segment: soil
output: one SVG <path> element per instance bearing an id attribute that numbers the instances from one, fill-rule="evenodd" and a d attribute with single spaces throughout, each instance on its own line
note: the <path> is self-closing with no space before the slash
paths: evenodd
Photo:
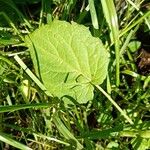
<path id="1" fill-rule="evenodd" d="M 137 37 L 139 41 L 141 41 L 142 44 L 141 47 L 138 52 L 138 57 L 137 61 L 138 73 L 144 75 L 150 75 L 150 31 L 144 32 L 143 29 L 145 27 L 141 27 L 137 33 Z"/>
<path id="2" fill-rule="evenodd" d="M 141 48 L 139 51 L 139 57 L 137 63 L 138 61 L 138 72 L 143 75 L 149 75 L 150 73 L 150 52 L 145 49 Z"/>

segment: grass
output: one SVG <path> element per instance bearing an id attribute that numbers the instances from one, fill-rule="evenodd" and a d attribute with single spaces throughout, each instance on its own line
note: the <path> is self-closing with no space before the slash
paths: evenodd
<path id="1" fill-rule="evenodd" d="M 114 149 L 131 149 L 144 150 L 150 148 L 150 132 L 149 111 L 150 105 L 149 101 L 150 97 L 150 79 L 149 74 L 141 73 L 137 61 L 140 56 L 137 50 L 131 51 L 128 45 L 132 42 L 139 40 L 137 34 L 142 29 L 143 37 L 150 28 L 150 14 L 149 3 L 142 0 L 112 1 L 97 0 L 81 1 L 74 0 L 70 1 L 65 1 L 53 0 L 49 1 L 39 0 L 24 1 L 20 2 L 16 0 L 7 2 L 0 0 L 0 56 L 0 145 L 0 149 L 9 149 L 13 150 L 18 149 L 38 149 L 42 150 L 55 149 L 85 149 L 89 150 Z M 24 37 L 39 27 L 45 24 L 50 23 L 53 19 L 57 19 L 69 21 L 74 21 L 89 27 L 92 34 L 101 39 L 110 54 L 110 64 L 108 70 L 108 75 L 106 81 L 99 87 L 95 88 L 94 99 L 86 104 L 77 104 L 70 107 L 66 106 L 61 100 L 53 97 L 48 92 L 41 81 L 36 77 L 28 49 L 24 43 Z M 141 41 L 141 47 L 144 48 L 145 43 Z"/>

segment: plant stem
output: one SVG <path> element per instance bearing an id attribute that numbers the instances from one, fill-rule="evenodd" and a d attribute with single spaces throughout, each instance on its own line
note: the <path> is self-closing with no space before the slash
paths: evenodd
<path id="1" fill-rule="evenodd" d="M 47 94 L 49 96 L 53 97 L 47 90 L 43 84 L 41 82 L 31 71 L 20 58 L 18 55 L 15 55 L 14 58 L 17 62 L 22 68 L 30 77 L 39 87 L 41 90 L 45 92 L 45 94 Z"/>
<path id="2" fill-rule="evenodd" d="M 132 120 L 131 121 L 131 117 L 130 119 L 127 115 L 120 107 L 111 97 L 111 96 L 106 93 L 99 85 L 95 85 L 97 89 L 103 93 L 108 99 L 118 110 L 121 114 L 122 115 L 123 115 L 125 119 L 126 117 L 126 119 L 129 123 L 133 125 L 134 124 Z"/>

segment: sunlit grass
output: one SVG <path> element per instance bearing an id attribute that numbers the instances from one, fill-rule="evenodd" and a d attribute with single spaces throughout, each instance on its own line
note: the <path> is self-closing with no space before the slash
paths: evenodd
<path id="1" fill-rule="evenodd" d="M 150 94 L 150 75 L 140 74 L 138 70 L 137 60 L 140 56 L 137 49 L 133 53 L 128 46 L 130 42 L 138 41 L 136 34 L 140 27 L 144 26 L 144 30 L 150 30 L 150 22 L 149 20 L 150 12 L 145 6 L 145 11 L 141 10 L 143 0 L 128 0 L 121 3 L 117 1 L 102 0 L 88 1 L 84 0 L 80 1 L 75 0 L 71 1 L 60 1 L 52 0 L 51 2 L 35 0 L 30 2 L 35 9 L 31 9 L 24 1 L 18 4 L 17 1 L 10 1 L 10 3 L 0 0 L 0 20 L 3 20 L 0 24 L 0 30 L 11 35 L 13 37 L 5 36 L 0 36 L 0 137 L 1 149 L 8 147 L 9 150 L 18 148 L 23 149 L 68 149 L 82 149 L 82 148 L 91 150 L 98 149 L 140 149 L 144 150 L 150 148 L 149 114 L 150 102 L 149 104 Z M 24 43 L 24 36 L 46 23 L 50 23 L 54 19 L 66 20 L 70 22 L 74 21 L 89 27 L 93 35 L 101 39 L 110 54 L 110 64 L 108 70 L 108 77 L 101 87 L 99 92 L 95 88 L 94 99 L 87 104 L 81 105 L 77 104 L 68 107 L 60 100 L 47 93 L 46 89 L 40 79 L 36 76 L 29 53 Z M 13 19 L 13 14 L 17 14 L 19 18 L 16 22 Z M 10 13 L 1 7 L 11 7 Z M 18 41 L 12 43 L 12 37 Z"/>

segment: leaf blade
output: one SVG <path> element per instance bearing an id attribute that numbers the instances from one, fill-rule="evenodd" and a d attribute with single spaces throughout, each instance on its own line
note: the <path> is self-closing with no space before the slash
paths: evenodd
<path id="1" fill-rule="evenodd" d="M 71 24 L 67 22 L 63 21 L 54 20 L 50 25 L 46 25 L 41 27 L 31 34 L 30 37 L 26 39 L 26 43 L 27 43 L 30 50 L 32 59 L 36 69 L 36 72 L 40 67 L 40 73 L 45 86 L 53 95 L 60 98 L 67 95 L 72 97 L 80 103 L 85 103 L 93 98 L 93 92 L 94 88 L 90 84 L 101 84 L 105 78 L 107 73 L 107 69 L 109 60 L 108 58 L 108 54 L 105 49 L 100 40 L 100 39 L 93 37 L 89 31 L 89 29 L 83 26 L 73 22 Z"/>

